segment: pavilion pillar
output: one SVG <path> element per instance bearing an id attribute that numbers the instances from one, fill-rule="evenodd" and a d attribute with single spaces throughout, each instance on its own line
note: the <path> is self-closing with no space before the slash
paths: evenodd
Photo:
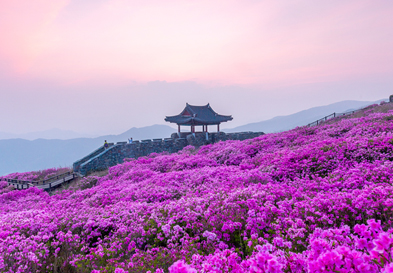
<path id="1" fill-rule="evenodd" d="M 220 130 L 220 124 L 217 124 L 217 132 L 221 131 Z"/>
<path id="2" fill-rule="evenodd" d="M 179 139 L 181 137 L 181 133 L 180 126 L 178 123 L 178 133 Z"/>

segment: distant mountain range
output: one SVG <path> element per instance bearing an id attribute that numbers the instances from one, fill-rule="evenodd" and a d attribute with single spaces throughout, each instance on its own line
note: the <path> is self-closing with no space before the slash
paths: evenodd
<path id="1" fill-rule="evenodd" d="M 74 162 L 88 154 L 103 144 L 105 140 L 112 142 L 126 141 L 131 137 L 136 140 L 159 138 L 169 137 L 176 130 L 166 125 L 153 125 L 140 128 L 133 128 L 119 135 L 109 135 L 92 138 L 78 138 L 66 140 L 54 139 L 38 139 L 34 140 L 16 139 L 12 139 L 0 140 L 0 176 L 10 173 L 17 172 L 21 172 L 44 169 L 54 167 L 58 167 L 71 166 Z"/>
<path id="2" fill-rule="evenodd" d="M 18 139 L 6 139 L 0 140 L 0 175 L 16 172 L 22 172 L 57 167 L 71 166 L 74 162 L 88 154 L 103 144 L 104 140 L 111 142 L 127 141 L 131 136 L 134 140 L 138 140 L 169 137 L 176 130 L 171 127 L 166 125 L 154 125 L 140 128 L 133 128 L 119 135 L 109 135 L 92 138 L 83 138 L 63 139 L 78 133 L 69 131 L 69 135 L 58 129 L 46 131 L 46 136 L 52 136 L 58 139 L 43 139 L 43 132 L 37 132 L 36 136 L 40 135 L 40 139 L 30 140 L 24 139 L 20 139 L 20 134 Z M 290 115 L 276 117 L 269 120 L 248 124 L 231 129 L 223 130 L 227 132 L 256 131 L 261 131 L 266 133 L 277 132 L 291 129 L 297 126 L 305 125 L 334 112 L 343 112 L 352 109 L 356 109 L 382 101 L 380 100 L 376 102 L 356 101 L 344 101 L 324 106 L 316 107 Z M 34 139 L 34 134 L 30 134 L 28 137 Z"/>
<path id="3" fill-rule="evenodd" d="M 97 136 L 87 134 L 83 134 L 68 130 L 63 130 L 55 128 L 54 129 L 46 130 L 42 131 L 32 132 L 21 134 L 15 134 L 4 132 L 0 132 L 0 140 L 5 139 L 15 139 L 17 138 L 29 140 L 42 139 L 60 139 L 62 140 L 89 137 L 88 138 L 96 137 Z"/>
<path id="4" fill-rule="evenodd" d="M 368 101 L 354 101 L 348 100 L 324 106 L 315 107 L 292 114 L 291 115 L 274 117 L 274 118 L 268 120 L 244 125 L 230 129 L 226 129 L 225 132 L 259 131 L 261 132 L 270 133 L 284 131 L 292 129 L 298 126 L 303 126 L 315 121 L 326 116 L 335 112 L 339 113 L 361 108 L 371 104 L 378 103 L 383 100 L 379 100 L 374 102 Z"/>

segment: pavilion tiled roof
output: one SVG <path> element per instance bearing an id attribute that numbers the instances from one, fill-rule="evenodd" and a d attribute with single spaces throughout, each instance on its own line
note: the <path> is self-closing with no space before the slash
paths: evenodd
<path id="1" fill-rule="evenodd" d="M 179 125 L 214 125 L 229 121 L 233 119 L 232 116 L 220 115 L 215 112 L 208 104 L 204 106 L 194 106 L 187 103 L 185 108 L 179 115 L 171 116 L 166 116 L 165 121 L 173 123 L 177 123 Z"/>

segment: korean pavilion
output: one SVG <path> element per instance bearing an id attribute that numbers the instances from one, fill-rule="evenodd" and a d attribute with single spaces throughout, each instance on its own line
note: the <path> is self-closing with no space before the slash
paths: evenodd
<path id="1" fill-rule="evenodd" d="M 213 110 L 209 104 L 202 106 L 196 106 L 186 103 L 186 107 L 184 109 L 179 115 L 171 116 L 166 116 L 165 121 L 172 123 L 176 123 L 178 126 L 178 133 L 180 134 L 181 130 L 180 129 L 181 126 L 191 126 L 191 133 L 195 133 L 195 126 L 202 126 L 202 132 L 208 132 L 208 125 L 217 125 L 217 132 L 221 131 L 220 130 L 220 123 L 230 121 L 233 119 L 232 116 L 222 115 L 218 114 Z"/>

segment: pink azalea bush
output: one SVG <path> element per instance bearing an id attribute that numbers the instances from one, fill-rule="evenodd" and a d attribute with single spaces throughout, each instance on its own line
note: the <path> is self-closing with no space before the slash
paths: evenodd
<path id="1" fill-rule="evenodd" d="M 304 127 L 281 133 L 265 135 L 251 140 L 222 142 L 197 149 L 188 147 L 176 154 L 153 154 L 112 167 L 107 175 L 86 180 L 84 187 L 65 190 L 53 196 L 35 188 L 20 191 L 0 192 L 0 272 L 169 272 L 173 273 L 198 272 L 393 272 L 393 113 L 372 113 L 364 117 L 343 120 L 309 128 Z"/>
<path id="2" fill-rule="evenodd" d="M 49 169 L 29 172 L 19 173 L 13 173 L 0 177 L 0 180 L 4 178 L 21 180 L 28 181 L 38 181 L 48 179 L 54 176 L 67 172 L 72 171 L 70 168 L 51 168 Z"/>
<path id="3" fill-rule="evenodd" d="M 9 192 L 13 190 L 13 187 L 12 186 L 8 186 L 8 183 L 4 181 L 0 181 L 0 194 Z"/>

